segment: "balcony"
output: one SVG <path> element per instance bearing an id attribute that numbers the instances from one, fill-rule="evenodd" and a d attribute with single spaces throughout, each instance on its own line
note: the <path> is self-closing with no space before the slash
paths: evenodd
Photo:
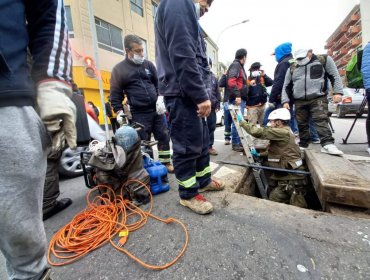
<path id="1" fill-rule="evenodd" d="M 329 43 L 328 41 L 325 47 L 325 49 L 329 49 L 334 45 L 334 41 L 330 40 Z"/>
<path id="2" fill-rule="evenodd" d="M 349 27 L 345 26 L 341 26 L 343 27 L 340 27 L 339 31 L 336 33 L 334 38 L 333 41 L 338 41 L 340 38 L 341 40 L 341 38 L 349 29 Z"/>
<path id="3" fill-rule="evenodd" d="M 341 58 L 348 53 L 349 49 L 345 48 L 341 48 L 343 49 L 340 49 L 334 59 L 335 61 L 339 61 L 340 57 Z"/>
<path id="4" fill-rule="evenodd" d="M 344 46 L 348 41 L 348 40 L 344 35 L 333 47 L 334 50 L 338 50 Z"/>
<path id="5" fill-rule="evenodd" d="M 336 63 L 338 69 L 343 67 L 347 65 L 348 61 L 349 60 L 345 58 L 347 57 L 343 57 L 338 63 Z"/>
<path id="6" fill-rule="evenodd" d="M 352 48 L 355 48 L 359 46 L 362 42 L 362 38 L 355 38 L 351 40 L 350 45 Z"/>
<path id="7" fill-rule="evenodd" d="M 347 24 L 347 26 L 349 26 L 353 25 L 360 19 L 360 15 L 358 13 L 353 15 L 352 15 L 349 20 Z"/>

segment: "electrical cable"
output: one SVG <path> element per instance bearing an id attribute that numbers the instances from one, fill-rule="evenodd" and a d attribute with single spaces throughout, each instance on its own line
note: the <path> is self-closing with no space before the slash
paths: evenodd
<path id="1" fill-rule="evenodd" d="M 152 195 L 148 186 L 142 182 L 138 180 L 131 179 L 124 183 L 121 188 L 120 194 L 117 196 L 111 187 L 104 185 L 97 186 L 89 191 L 86 196 L 87 201 L 87 205 L 86 209 L 80 212 L 67 224 L 58 231 L 52 238 L 49 244 L 48 251 L 48 261 L 50 265 L 57 266 L 61 266 L 72 263 L 86 255 L 88 253 L 102 246 L 109 241 L 113 247 L 122 252 L 146 268 L 157 270 L 161 270 L 169 267 L 176 263 L 186 250 L 188 243 L 188 233 L 184 224 L 180 221 L 173 218 L 163 219 L 151 214 L 153 203 Z M 182 228 L 185 234 L 185 240 L 184 245 L 177 256 L 171 261 L 163 265 L 159 265 L 147 264 L 122 247 L 128 240 L 129 233 L 139 229 L 145 225 L 149 217 L 166 224 L 175 223 L 179 224 Z M 128 200 L 123 197 L 123 189 L 131 183 L 137 183 L 146 188 L 150 195 L 150 201 L 149 210 L 145 211 Z M 93 191 L 105 189 L 107 191 L 98 196 L 92 197 Z M 134 215 L 140 218 L 128 225 L 127 220 Z M 120 238 L 118 242 L 113 240 L 117 234 Z M 53 258 L 60 259 L 60 262 L 52 261 Z"/>

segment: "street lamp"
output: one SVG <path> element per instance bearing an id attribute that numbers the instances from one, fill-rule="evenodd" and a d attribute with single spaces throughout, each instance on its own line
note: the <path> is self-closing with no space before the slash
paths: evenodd
<path id="1" fill-rule="evenodd" d="M 229 26 L 228 26 L 221 31 L 216 41 L 216 44 L 218 48 L 218 43 L 221 36 L 225 31 L 229 29 L 238 25 L 246 23 L 250 21 L 251 20 L 247 19 L 245 20 L 244 20 L 240 22 L 233 24 Z"/>
<path id="2" fill-rule="evenodd" d="M 218 42 L 219 44 L 219 40 L 222 34 L 227 30 L 238 25 L 240 25 L 246 23 L 250 21 L 249 19 L 246 19 L 242 21 L 231 25 L 224 28 L 220 33 L 217 38 L 216 43 L 218 49 L 219 49 Z M 220 74 L 220 67 L 218 64 L 217 69 L 218 74 Z"/>

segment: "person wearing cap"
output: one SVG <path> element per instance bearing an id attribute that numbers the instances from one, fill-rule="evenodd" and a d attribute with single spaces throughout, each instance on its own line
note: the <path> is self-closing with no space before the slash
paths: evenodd
<path id="1" fill-rule="evenodd" d="M 247 50 L 243 48 L 237 50 L 235 54 L 235 58 L 233 62 L 229 67 L 227 71 L 227 88 L 229 97 L 228 104 L 237 105 L 241 105 L 241 113 L 244 114 L 245 103 L 243 100 L 243 98 L 245 102 L 247 96 L 247 75 L 244 69 L 247 57 Z M 239 152 L 243 152 L 244 151 L 234 123 L 232 123 L 231 128 L 232 150 Z"/>
<path id="2" fill-rule="evenodd" d="M 250 151 L 254 157 L 267 157 L 268 166 L 275 168 L 290 169 L 294 170 L 303 168 L 303 165 L 300 148 L 295 141 L 295 136 L 292 132 L 289 126 L 291 115 L 288 109 L 284 108 L 280 108 L 271 112 L 268 117 L 269 122 L 269 126 L 265 127 L 259 127 L 253 124 L 246 122 L 239 114 L 237 117 L 241 127 L 254 137 L 269 140 L 270 142 L 267 152 L 260 153 L 255 150 Z M 285 184 L 285 188 L 280 186 L 271 191 L 269 198 L 270 200 L 278 202 L 287 203 L 300 207 L 307 207 L 303 194 L 304 193 L 294 189 L 288 189 Z M 280 175 L 286 175 L 284 172 L 283 174 Z"/>
<path id="3" fill-rule="evenodd" d="M 328 55 L 324 65 L 312 51 L 307 49 L 300 49 L 295 52 L 296 62 L 291 65 L 291 70 L 286 72 L 281 101 L 284 107 L 288 109 L 291 107 L 291 102 L 294 102 L 296 110 L 296 117 L 298 125 L 300 141 L 299 146 L 303 149 L 308 147 L 310 140 L 309 124 L 310 118 L 312 118 L 319 136 L 322 147 L 321 152 L 340 156 L 344 154 L 334 144 L 334 139 L 329 127 L 328 106 L 327 94 L 324 90 L 326 80 L 325 75 L 331 81 L 333 90 L 333 102 L 337 103 L 341 101 L 343 93 L 343 85 L 336 66 L 332 58 Z"/>
<path id="4" fill-rule="evenodd" d="M 173 158 L 174 170 L 179 188 L 180 204 L 199 214 L 207 214 L 213 211 L 213 205 L 203 197 L 199 192 L 223 190 L 224 184 L 211 179 L 211 174 L 209 148 L 209 135 L 206 118 L 210 114 L 212 106 L 210 101 L 211 79 L 211 73 L 206 53 L 206 46 L 200 30 L 198 19 L 208 10 L 213 0 L 175 0 L 162 0 L 158 8 L 155 23 L 155 33 L 156 61 L 158 72 L 158 87 L 160 95 L 164 96 L 166 107 L 169 114 L 170 134 L 173 145 Z"/>
<path id="5" fill-rule="evenodd" d="M 265 74 L 263 70 L 260 69 L 262 65 L 258 62 L 254 62 L 251 66 L 249 70 L 250 74 L 247 81 L 248 87 L 247 102 L 246 100 L 247 110 L 247 118 L 250 123 L 255 124 L 263 125 L 265 106 L 267 99 L 268 94 L 267 93 L 266 87 L 272 86 L 273 80 Z"/>
<path id="6" fill-rule="evenodd" d="M 211 111 L 208 117 L 207 118 L 207 122 L 209 133 L 209 154 L 214 156 L 218 155 L 217 149 L 213 148 L 214 140 L 214 132 L 216 128 L 217 117 L 216 113 L 220 110 L 221 95 L 219 90 L 218 81 L 216 77 L 212 71 L 211 72 L 211 90 L 210 94 L 211 106 Z M 210 68 L 212 68 L 212 62 L 211 57 L 209 60 Z"/>

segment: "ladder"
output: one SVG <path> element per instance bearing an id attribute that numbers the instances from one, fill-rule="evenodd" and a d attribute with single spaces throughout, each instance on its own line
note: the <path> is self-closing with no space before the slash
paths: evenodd
<path id="1" fill-rule="evenodd" d="M 258 166 L 262 165 L 258 162 L 256 162 L 251 152 L 252 149 L 255 149 L 253 141 L 253 137 L 244 130 L 239 124 L 237 119 L 237 115 L 241 115 L 240 106 L 233 105 L 229 104 L 229 110 L 232 117 L 233 122 L 235 126 L 241 142 L 246 155 L 248 164 Z M 254 176 L 260 193 L 263 199 L 267 199 L 267 191 L 269 186 L 263 169 L 253 168 L 252 166 L 252 171 Z"/>

